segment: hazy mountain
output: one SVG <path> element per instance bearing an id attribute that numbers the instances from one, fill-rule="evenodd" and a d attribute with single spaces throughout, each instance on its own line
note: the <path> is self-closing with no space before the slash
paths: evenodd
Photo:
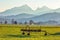
<path id="1" fill-rule="evenodd" d="M 40 8 L 37 8 L 34 12 L 34 13 L 39 15 L 52 12 L 53 10 L 47 7 L 48 6 L 44 6 Z"/>
<path id="2" fill-rule="evenodd" d="M 48 13 L 41 15 L 36 16 L 31 18 L 23 19 L 19 20 L 23 22 L 26 21 L 33 20 L 35 22 L 45 22 L 50 20 L 57 21 L 59 24 L 60 22 L 60 13 L 52 12 L 54 13 Z"/>
<path id="3" fill-rule="evenodd" d="M 54 13 L 48 13 L 41 15 L 31 18 L 32 20 L 43 21 L 54 20 L 59 21 L 60 19 L 60 13 L 52 12 Z M 33 20 L 33 18 L 34 18 L 34 19 Z"/>
<path id="4" fill-rule="evenodd" d="M 49 7 L 44 6 L 41 8 L 37 8 L 36 10 L 32 10 L 28 5 L 24 5 L 20 7 L 16 7 L 12 8 L 0 13 L 0 16 L 6 16 L 15 15 L 23 13 L 31 14 L 38 15 L 51 12 L 53 10 L 48 8 Z"/>
<path id="5" fill-rule="evenodd" d="M 40 11 L 41 12 L 51 10 L 46 6 L 42 6 L 44 7 L 38 8 L 34 11 Z"/>
<path id="6" fill-rule="evenodd" d="M 37 8 L 36 10 L 32 10 L 29 6 L 25 5 L 24 6 L 12 8 L 13 9 L 9 9 L 5 11 L 0 13 L 0 21 L 8 20 L 6 21 L 10 22 L 12 18 L 13 19 L 14 19 L 19 22 L 23 22 L 27 21 L 32 20 L 35 22 L 41 22 L 50 23 L 48 24 L 53 23 L 54 23 L 53 21 L 56 21 L 55 24 L 56 22 L 60 23 L 60 8 L 56 9 L 52 10 L 54 9 L 49 9 L 48 7 L 44 6 L 41 8 Z M 54 20 L 52 21 L 51 22 L 48 20 Z M 47 21 L 48 21 L 49 22 L 47 22 Z"/>
<path id="7" fill-rule="evenodd" d="M 53 11 L 58 12 L 60 13 L 60 8 L 57 9 Z"/>
<path id="8" fill-rule="evenodd" d="M 7 16 L 0 16 L 0 18 L 9 19 L 21 19 L 24 18 L 22 19 L 26 18 L 30 18 L 36 16 L 31 14 L 22 13 L 22 14 L 15 15 Z"/>
<path id="9" fill-rule="evenodd" d="M 0 16 L 7 16 L 16 15 L 24 13 L 37 15 L 41 15 L 47 13 L 56 12 L 60 12 L 60 8 L 58 9 L 54 9 L 54 10 L 49 8 L 46 6 L 40 7 L 42 8 L 37 8 L 36 10 L 32 10 L 28 5 L 24 5 L 20 7 L 16 7 L 12 8 L 0 13 Z"/>
<path id="10" fill-rule="evenodd" d="M 54 13 L 46 13 L 42 15 L 34 16 L 36 15 L 26 14 L 24 13 L 22 14 L 10 16 L 6 16 L 6 18 L 4 15 L 3 19 L 1 16 L 0 20 L 1 18 L 1 21 L 6 20 L 10 23 L 12 19 L 17 20 L 15 21 L 24 23 L 25 21 L 28 22 L 31 20 L 33 20 L 35 22 L 44 22 L 41 24 L 60 24 L 60 13 L 52 12 Z"/>
<path id="11" fill-rule="evenodd" d="M 5 11 L 0 13 L 0 17 L 1 15 L 6 16 L 15 15 L 23 13 L 28 13 L 28 14 L 34 11 L 29 7 L 30 6 L 24 5 L 20 7 L 15 7 L 11 9 L 9 9 Z"/>
<path id="12" fill-rule="evenodd" d="M 7 16 L 0 16 L 0 22 L 3 21 L 1 22 L 8 21 L 8 23 L 12 23 L 11 22 L 13 18 L 16 22 L 18 19 L 18 22 L 22 22 L 20 20 L 22 19 L 26 20 L 24 19 L 30 18 L 36 16 L 31 14 L 22 13 L 22 14 L 15 15 Z M 22 21 L 23 21 L 24 20 L 22 20 Z"/>

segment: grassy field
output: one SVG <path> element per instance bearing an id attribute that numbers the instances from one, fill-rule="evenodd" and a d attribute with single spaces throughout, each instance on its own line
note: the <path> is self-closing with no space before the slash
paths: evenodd
<path id="1" fill-rule="evenodd" d="M 6 25 L 4 24 L 0 24 L 0 40 L 60 40 L 60 26 L 48 26 L 44 25 L 46 26 L 38 25 L 32 25 L 26 26 L 28 25 L 13 25 L 9 24 L 11 25 L 7 24 Z M 32 35 L 28 36 L 27 33 L 28 32 L 24 32 L 27 34 L 23 35 L 22 34 L 21 28 L 22 29 L 27 27 L 30 27 L 30 29 L 39 29 L 43 30 L 47 32 L 47 34 L 48 35 L 44 36 L 45 32 L 33 32 L 29 33 Z"/>

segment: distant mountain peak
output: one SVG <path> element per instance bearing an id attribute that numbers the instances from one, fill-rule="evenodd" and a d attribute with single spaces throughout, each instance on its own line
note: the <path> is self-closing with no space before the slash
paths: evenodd
<path id="1" fill-rule="evenodd" d="M 32 10 L 32 8 L 25 4 L 26 5 L 20 6 L 20 8 L 24 8 L 24 9 L 28 8 L 28 9 Z"/>
<path id="2" fill-rule="evenodd" d="M 44 6 L 40 8 L 39 7 L 35 10 L 51 10 L 46 6 Z"/>
<path id="3" fill-rule="evenodd" d="M 23 7 L 29 7 L 29 6 L 25 4 L 26 5 L 20 6 Z"/>
<path id="4" fill-rule="evenodd" d="M 45 8 L 50 9 L 46 6 L 42 6 L 41 8 Z"/>
<path id="5" fill-rule="evenodd" d="M 39 9 L 44 10 L 49 10 L 51 9 L 46 6 L 44 6 Z"/>
<path id="6" fill-rule="evenodd" d="M 39 7 L 35 10 L 40 10 L 40 7 Z"/>
<path id="7" fill-rule="evenodd" d="M 22 5 L 24 6 L 16 7 L 15 7 L 11 9 L 9 9 L 1 13 L 0 15 L 7 16 L 10 15 L 14 15 L 24 13 L 28 13 L 28 14 L 34 11 L 27 5 Z M 5 15 L 5 14 L 6 14 L 7 15 Z"/>
<path id="8" fill-rule="evenodd" d="M 31 8 L 27 5 L 24 5 L 22 6 L 19 7 L 27 7 Z"/>

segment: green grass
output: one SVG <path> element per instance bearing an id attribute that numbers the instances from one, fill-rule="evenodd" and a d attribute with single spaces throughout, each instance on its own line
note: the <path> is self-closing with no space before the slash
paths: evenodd
<path id="1" fill-rule="evenodd" d="M 50 35 L 59 35 L 60 37 L 60 32 L 58 32 L 56 33 Z"/>
<path id="2" fill-rule="evenodd" d="M 30 38 L 32 36 L 26 35 L 7 35 L 8 37 L 12 37 L 23 38 Z"/>
<path id="3" fill-rule="evenodd" d="M 40 29 L 45 31 L 49 34 L 46 36 L 44 36 L 44 33 L 46 32 L 33 32 L 29 33 L 32 35 L 28 36 L 27 33 L 28 32 L 24 32 L 27 34 L 23 35 L 22 34 L 21 28 L 22 29 L 27 27 L 27 25 L 17 25 L 5 24 L 7 25 L 3 24 L 0 24 L 0 40 L 28 40 L 28 39 L 31 40 L 36 40 L 34 39 L 39 40 L 60 40 L 60 26 L 49 26 L 45 25 L 45 26 L 40 25 L 42 26 L 38 25 L 29 25 L 30 29 Z M 52 36 L 52 34 L 53 34 L 53 35 Z M 3 39 L 1 39 L 1 38 L 2 38 Z"/>

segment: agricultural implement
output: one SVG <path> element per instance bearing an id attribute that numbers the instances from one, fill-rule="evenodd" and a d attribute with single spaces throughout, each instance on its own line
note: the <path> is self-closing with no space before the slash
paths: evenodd
<path id="1" fill-rule="evenodd" d="M 47 34 L 47 32 L 43 30 L 39 29 L 31 29 L 31 27 L 27 26 L 26 28 L 22 28 L 21 31 L 22 31 L 22 35 L 26 35 L 25 34 L 26 31 L 27 35 L 30 35 L 30 32 L 44 32 L 45 37 Z"/>

